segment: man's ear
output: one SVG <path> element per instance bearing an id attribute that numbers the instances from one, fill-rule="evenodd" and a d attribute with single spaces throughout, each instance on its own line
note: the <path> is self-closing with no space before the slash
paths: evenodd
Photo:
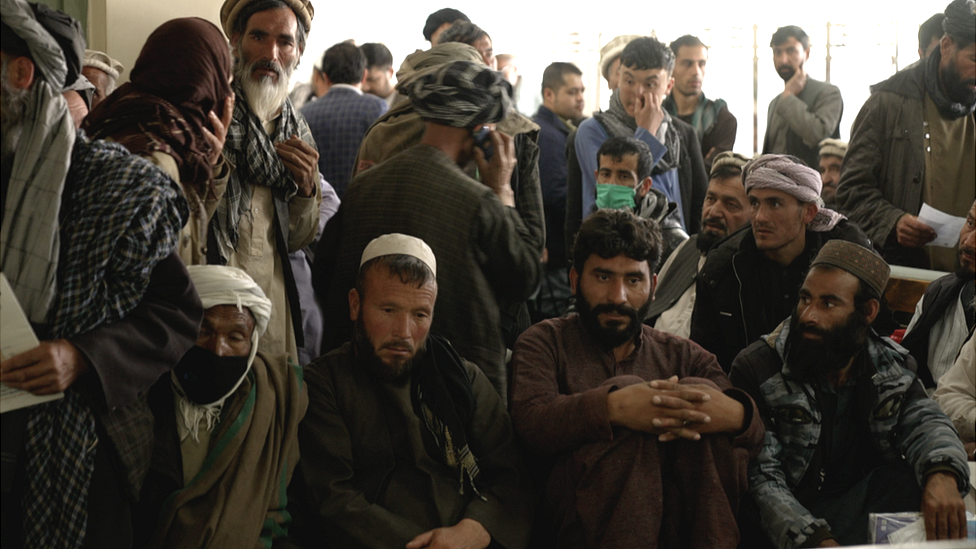
<path id="1" fill-rule="evenodd" d="M 357 290 L 354 288 L 349 291 L 348 298 L 349 304 L 350 320 L 357 321 L 359 317 L 361 303 L 360 296 Z"/>
<path id="2" fill-rule="evenodd" d="M 364 69 L 361 77 L 360 84 L 361 85 L 365 84 L 366 80 L 368 76 L 369 70 L 367 67 L 366 69 Z"/>
<path id="3" fill-rule="evenodd" d="M 879 300 L 875 299 L 871 299 L 866 302 L 867 312 L 866 319 L 869 324 L 873 323 L 879 313 L 880 309 L 880 304 Z"/>
<path id="4" fill-rule="evenodd" d="M 810 47 L 807 47 L 804 51 L 805 56 L 805 60 L 809 60 L 810 51 Z"/>
<path id="5" fill-rule="evenodd" d="M 638 184 L 636 189 L 637 193 L 640 197 L 644 197 L 648 193 L 652 186 L 653 181 L 651 177 L 647 176 L 642 182 Z"/>
<path id="6" fill-rule="evenodd" d="M 655 294 L 657 286 L 658 279 L 658 275 L 655 273 L 656 274 L 652 274 L 651 281 L 650 295 L 652 300 L 656 297 Z"/>
<path id="7" fill-rule="evenodd" d="M 944 35 L 941 40 L 939 45 L 941 57 L 942 60 L 948 60 L 950 56 L 954 54 L 954 50 L 955 44 L 953 38 L 948 35 Z"/>
<path id="8" fill-rule="evenodd" d="M 555 91 L 550 88 L 544 88 L 542 94 L 544 103 L 547 101 L 554 101 L 555 95 Z"/>
<path id="9" fill-rule="evenodd" d="M 571 290 L 575 296 L 576 292 L 579 278 L 579 274 L 574 265 L 569 272 L 569 279 Z"/>
<path id="10" fill-rule="evenodd" d="M 805 225 L 811 223 L 816 216 L 819 210 L 819 208 L 815 202 L 809 202 L 804 204 L 804 208 L 803 221 Z"/>
<path id="11" fill-rule="evenodd" d="M 667 88 L 664 94 L 665 97 L 669 95 L 670 94 L 674 84 L 674 80 L 673 76 L 669 78 Z"/>
<path id="12" fill-rule="evenodd" d="M 7 75 L 8 83 L 16 89 L 21 90 L 27 89 L 33 84 L 35 73 L 35 66 L 32 60 L 25 56 L 17 56 L 19 57 L 10 58 L 7 63 Z"/>

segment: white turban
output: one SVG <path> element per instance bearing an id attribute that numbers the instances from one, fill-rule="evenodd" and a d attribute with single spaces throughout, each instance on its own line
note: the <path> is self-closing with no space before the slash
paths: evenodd
<path id="1" fill-rule="evenodd" d="M 242 270 L 234 267 L 213 265 L 194 265 L 186 267 L 206 310 L 218 305 L 232 305 L 240 309 L 246 307 L 250 310 L 255 322 L 249 364 L 252 362 L 257 351 L 259 337 L 266 331 L 272 310 L 272 304 L 260 287 L 249 275 Z"/>

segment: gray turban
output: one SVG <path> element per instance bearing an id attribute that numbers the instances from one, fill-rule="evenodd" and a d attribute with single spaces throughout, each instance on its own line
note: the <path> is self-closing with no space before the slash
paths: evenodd
<path id="1" fill-rule="evenodd" d="M 792 196 L 802 203 L 815 202 L 819 207 L 817 215 L 807 227 L 813 231 L 821 232 L 831 230 L 845 216 L 824 207 L 820 195 L 822 188 L 822 180 L 820 174 L 797 159 L 786 155 L 778 155 L 768 154 L 751 161 L 743 167 L 742 176 L 746 193 L 753 189 L 770 189 L 780 191 Z"/>
<path id="2" fill-rule="evenodd" d="M 976 36 L 976 1 L 972 0 L 955 0 L 944 9 L 945 18 L 943 21 L 943 30 L 949 37 L 968 39 L 967 42 L 972 41 L 974 36 Z"/>
<path id="3" fill-rule="evenodd" d="M 502 75 L 485 65 L 464 61 L 456 61 L 444 65 L 436 71 L 420 78 L 412 85 L 409 96 L 414 109 L 423 120 L 453 127 L 464 128 L 473 128 L 479 125 L 498 122 L 506 116 L 511 106 L 511 85 L 503 79 Z"/>

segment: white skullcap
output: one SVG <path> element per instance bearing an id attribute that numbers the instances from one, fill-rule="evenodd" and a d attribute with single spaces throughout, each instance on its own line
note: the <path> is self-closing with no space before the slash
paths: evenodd
<path id="1" fill-rule="evenodd" d="M 838 139 L 826 138 L 819 142 L 819 155 L 821 156 L 830 155 L 839 157 L 843 159 L 846 155 L 848 147 L 848 143 Z"/>
<path id="2" fill-rule="evenodd" d="M 119 76 L 124 69 L 123 65 L 118 61 L 113 59 L 106 54 L 98 51 L 86 49 L 83 66 L 96 68 L 104 72 L 114 80 L 117 80 Z"/>
<path id="3" fill-rule="evenodd" d="M 397 233 L 391 233 L 373 239 L 365 248 L 361 258 L 360 267 L 367 262 L 377 257 L 389 255 L 407 255 L 415 257 L 425 263 L 436 277 L 436 258 L 430 247 L 422 240 L 413 236 Z"/>

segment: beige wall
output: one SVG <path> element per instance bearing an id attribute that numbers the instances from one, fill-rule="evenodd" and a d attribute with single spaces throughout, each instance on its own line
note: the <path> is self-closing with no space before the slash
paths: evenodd
<path id="1" fill-rule="evenodd" d="M 128 74 L 149 34 L 161 24 L 173 18 L 195 16 L 208 19 L 219 27 L 219 10 L 224 0 L 89 0 L 89 47 L 105 52 L 122 63 L 126 70 L 120 77 L 119 84 L 128 80 Z"/>

